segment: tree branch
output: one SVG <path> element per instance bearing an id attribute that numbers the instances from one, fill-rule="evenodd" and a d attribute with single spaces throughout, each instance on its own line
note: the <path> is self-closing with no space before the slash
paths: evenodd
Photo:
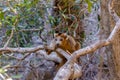
<path id="1" fill-rule="evenodd" d="M 22 32 L 28 32 L 32 31 L 37 32 L 35 31 L 40 31 L 42 29 L 22 29 L 17 31 Z"/>
<path id="2" fill-rule="evenodd" d="M 11 48 L 7 47 L 5 48 L 0 48 L 0 53 L 2 52 L 9 53 L 7 52 L 12 52 L 16 53 L 14 52 L 23 53 L 31 53 L 41 50 L 45 49 L 44 48 L 42 45 L 40 46 L 29 48 Z"/>
<path id="3" fill-rule="evenodd" d="M 14 28 L 12 28 L 10 36 L 6 43 L 5 43 L 4 47 L 5 49 L 8 45 L 13 36 L 14 32 Z"/>

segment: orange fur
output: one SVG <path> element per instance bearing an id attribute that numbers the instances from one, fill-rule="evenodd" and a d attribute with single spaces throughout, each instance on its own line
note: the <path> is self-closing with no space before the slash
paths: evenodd
<path id="1" fill-rule="evenodd" d="M 72 36 L 68 35 L 65 33 L 56 33 L 55 36 L 54 40 L 55 39 L 54 45 L 55 43 L 56 47 L 60 48 L 71 53 L 75 51 L 76 50 L 80 49 L 80 43 L 76 41 L 75 40 Z"/>
<path id="2" fill-rule="evenodd" d="M 51 42 L 49 46 L 49 48 L 53 49 L 53 50 L 57 48 L 60 48 L 66 51 L 67 52 L 69 52 L 67 53 L 71 55 L 71 53 L 72 53 L 76 50 L 80 49 L 80 43 L 76 41 L 75 40 L 72 36 L 68 35 L 65 33 L 56 33 L 54 36 L 54 38 Z M 65 57 L 59 54 L 57 55 L 62 59 L 64 60 L 58 65 L 58 70 L 66 61 Z M 48 51 L 48 55 L 49 54 L 52 52 Z"/>

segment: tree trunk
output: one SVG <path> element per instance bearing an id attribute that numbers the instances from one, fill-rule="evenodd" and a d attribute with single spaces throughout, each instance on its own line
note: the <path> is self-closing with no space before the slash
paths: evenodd
<path id="1" fill-rule="evenodd" d="M 114 40 L 114 41 L 112 46 L 113 50 L 114 55 L 113 53 L 115 67 L 115 72 L 117 75 L 119 79 L 116 80 L 120 80 L 120 36 L 118 34 Z M 118 15 L 120 16 L 120 0 L 113 0 L 113 6 L 112 4 L 113 8 L 117 14 Z M 111 25 L 115 25 L 114 24 L 114 23 L 111 19 Z M 110 27 L 112 28 L 113 26 Z"/>
<path id="2" fill-rule="evenodd" d="M 109 46 L 104 49 L 103 48 L 99 50 L 101 51 L 99 52 L 105 52 L 107 56 L 107 61 L 103 61 L 106 62 L 108 62 L 109 70 L 111 78 L 109 79 L 114 80 L 120 80 L 119 77 L 120 79 L 120 53 L 119 55 L 120 51 L 120 47 L 119 44 L 120 46 L 119 39 L 120 41 L 120 37 L 119 35 L 115 38 L 115 42 L 114 40 L 112 47 L 110 46 Z M 101 0 L 101 18 L 100 25 L 101 23 L 100 30 L 100 39 L 105 39 L 109 36 L 111 31 L 112 31 L 113 27 L 114 25 L 115 27 L 115 24 L 111 16 L 110 15 L 108 10 L 108 6 L 109 0 Z M 120 9 L 118 9 L 118 5 L 120 5 L 120 0 L 114 0 L 114 2 L 113 6 L 116 12 L 119 13 Z"/>

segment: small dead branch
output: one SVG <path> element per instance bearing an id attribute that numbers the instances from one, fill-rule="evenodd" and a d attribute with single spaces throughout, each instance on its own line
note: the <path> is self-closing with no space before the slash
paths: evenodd
<path id="1" fill-rule="evenodd" d="M 41 36 L 43 35 L 41 35 L 43 30 L 45 29 L 43 27 L 39 32 L 39 36 L 44 42 L 48 42 Z"/>
<path id="2" fill-rule="evenodd" d="M 33 31 L 31 32 L 35 31 L 34 32 L 42 30 L 40 29 L 22 29 L 17 31 L 22 32 L 28 32 Z"/>
<path id="3" fill-rule="evenodd" d="M 18 22 L 18 18 L 16 18 L 14 23 L 12 27 L 13 27 L 11 31 L 10 37 L 9 38 L 4 46 L 5 49 L 8 45 L 13 36 L 15 28 Z M 11 6 L 10 1 L 7 1 L 7 3 L 10 9 L 14 14 L 14 15 L 18 15 L 18 12 Z"/>
<path id="4" fill-rule="evenodd" d="M 11 32 L 10 36 L 6 43 L 5 43 L 4 47 L 5 49 L 8 45 L 13 36 L 14 30 L 13 28 L 11 31 Z"/>
<path id="5" fill-rule="evenodd" d="M 24 54 L 26 55 L 18 60 L 21 61 L 23 60 L 31 54 L 32 53 L 28 53 L 26 54 Z"/>

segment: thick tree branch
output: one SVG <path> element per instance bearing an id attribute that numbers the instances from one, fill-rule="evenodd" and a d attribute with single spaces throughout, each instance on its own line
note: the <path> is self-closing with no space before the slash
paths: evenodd
<path id="1" fill-rule="evenodd" d="M 120 31 L 120 17 L 118 21 L 117 21 L 115 26 L 108 39 L 107 40 L 107 41 L 112 42 L 116 37 L 116 35 L 118 35 Z"/>
<path id="2" fill-rule="evenodd" d="M 71 55 L 70 55 L 66 52 L 63 50 L 59 48 L 55 50 L 57 51 L 56 52 L 62 55 L 68 60 L 69 60 L 69 59 Z"/>
<path id="3" fill-rule="evenodd" d="M 8 47 L 4 48 L 0 48 L 0 53 L 2 52 L 9 53 L 7 52 L 12 52 L 16 53 L 14 52 L 23 53 L 31 53 L 44 49 L 44 47 L 42 46 L 36 46 L 38 47 L 26 48 L 10 48 Z"/>

